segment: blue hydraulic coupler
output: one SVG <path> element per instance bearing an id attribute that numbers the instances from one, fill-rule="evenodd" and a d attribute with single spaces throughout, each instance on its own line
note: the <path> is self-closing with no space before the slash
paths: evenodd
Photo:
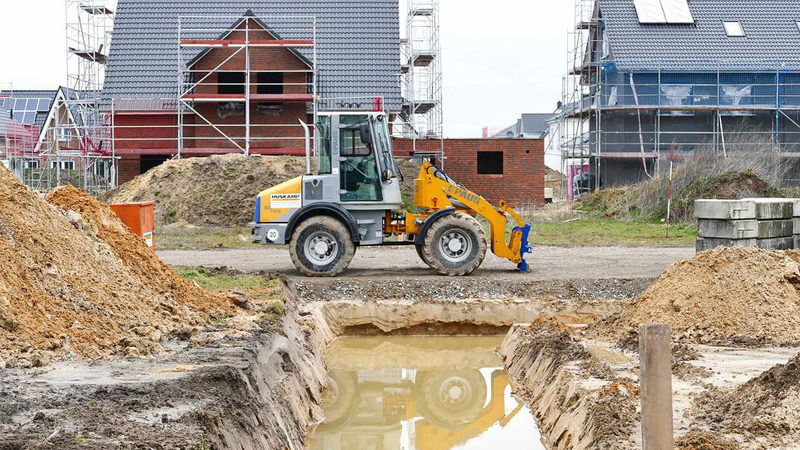
<path id="1" fill-rule="evenodd" d="M 531 224 L 527 224 L 521 227 L 515 227 L 514 230 L 520 230 L 522 233 L 521 238 L 520 255 L 521 261 L 518 265 L 518 269 L 523 273 L 527 273 L 531 271 L 530 267 L 525 259 L 525 253 L 532 253 L 532 249 L 529 244 L 529 236 L 532 225 Z"/>

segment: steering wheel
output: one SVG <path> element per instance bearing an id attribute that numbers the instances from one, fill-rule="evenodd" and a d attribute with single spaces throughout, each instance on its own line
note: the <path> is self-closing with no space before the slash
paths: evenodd
<path id="1" fill-rule="evenodd" d="M 353 162 L 346 158 L 345 157 L 344 162 L 348 163 L 353 169 L 359 173 L 366 179 L 370 179 L 370 177 L 359 168 L 357 164 Z"/>

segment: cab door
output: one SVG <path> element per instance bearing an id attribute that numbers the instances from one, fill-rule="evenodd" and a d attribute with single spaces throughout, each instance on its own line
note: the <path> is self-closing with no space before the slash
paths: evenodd
<path id="1" fill-rule="evenodd" d="M 368 115 L 340 115 L 339 120 L 338 135 L 340 182 L 340 198 L 342 202 L 366 202 L 383 201 L 379 170 L 374 146 L 362 139 L 361 125 L 369 126 Z"/>

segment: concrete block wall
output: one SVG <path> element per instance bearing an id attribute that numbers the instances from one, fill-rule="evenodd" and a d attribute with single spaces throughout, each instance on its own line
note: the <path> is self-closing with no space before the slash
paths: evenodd
<path id="1" fill-rule="evenodd" d="M 757 247 L 767 249 L 784 250 L 798 248 L 795 243 L 800 241 L 796 236 L 800 234 L 800 227 L 795 227 L 795 221 L 800 225 L 800 220 L 795 220 L 795 213 L 800 218 L 800 200 L 788 199 L 747 198 L 739 200 L 696 200 L 695 205 L 695 217 L 698 221 L 697 252 L 721 246 L 734 247 Z"/>

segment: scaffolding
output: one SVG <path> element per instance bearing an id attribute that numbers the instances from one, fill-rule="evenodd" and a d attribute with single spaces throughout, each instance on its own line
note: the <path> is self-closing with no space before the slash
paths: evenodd
<path id="1" fill-rule="evenodd" d="M 45 191 L 67 184 L 82 188 L 97 196 L 117 185 L 117 159 L 114 153 L 110 115 L 101 113 L 99 99 L 102 88 L 114 17 L 114 13 L 106 4 L 109 0 L 65 0 L 66 14 L 66 86 L 61 87 L 46 98 L 31 98 L 23 91 L 10 91 L 6 102 L 11 102 L 16 113 L 5 123 L 3 156 L 4 164 L 27 185 L 36 190 Z M 21 109 L 29 110 L 24 114 L 19 114 L 21 104 L 27 105 Z"/>
<path id="2" fill-rule="evenodd" d="M 441 46 L 439 26 L 439 0 L 407 0 L 406 36 L 401 41 L 403 63 L 401 67 L 402 86 L 405 100 L 400 127 L 402 135 L 411 139 L 413 155 L 418 159 L 435 159 L 440 165 L 444 165 L 443 121 L 441 55 Z M 439 140 L 439 146 L 418 145 L 418 140 Z"/>
<path id="3" fill-rule="evenodd" d="M 244 16 L 182 16 L 178 19 L 177 102 L 177 158 L 190 154 L 237 153 L 245 154 L 279 152 L 302 153 L 306 131 L 302 123 L 279 121 L 284 110 L 293 110 L 312 124 L 308 132 L 312 135 L 318 112 L 317 75 L 317 22 L 314 16 L 281 16 L 259 17 L 249 13 Z"/>
<path id="4" fill-rule="evenodd" d="M 571 114 L 576 105 L 585 105 L 591 94 L 591 70 L 585 69 L 587 65 L 586 56 L 592 41 L 591 35 L 597 25 L 595 18 L 595 0 L 574 0 L 573 28 L 567 34 L 568 46 L 565 76 L 562 81 L 562 98 L 558 112 L 559 122 L 559 145 L 562 156 L 562 173 L 566 174 L 568 198 L 572 198 L 572 182 L 575 177 L 588 176 L 590 160 L 589 137 L 589 115 L 577 115 Z"/>
<path id="5" fill-rule="evenodd" d="M 559 129 L 563 173 L 567 174 L 568 190 L 571 197 L 573 178 L 580 177 L 593 188 L 633 182 L 663 174 L 669 165 L 664 162 L 688 160 L 701 148 L 724 158 L 731 149 L 772 151 L 781 158 L 800 157 L 800 72 L 787 70 L 783 61 L 758 61 L 755 57 L 748 60 L 753 70 L 740 71 L 741 61 L 711 61 L 696 70 L 679 70 L 648 60 L 651 70 L 625 71 L 615 64 L 603 18 L 594 0 L 575 0 L 574 28 L 569 34 L 568 60 L 559 115 Z M 787 179 L 788 184 L 798 180 Z"/>

